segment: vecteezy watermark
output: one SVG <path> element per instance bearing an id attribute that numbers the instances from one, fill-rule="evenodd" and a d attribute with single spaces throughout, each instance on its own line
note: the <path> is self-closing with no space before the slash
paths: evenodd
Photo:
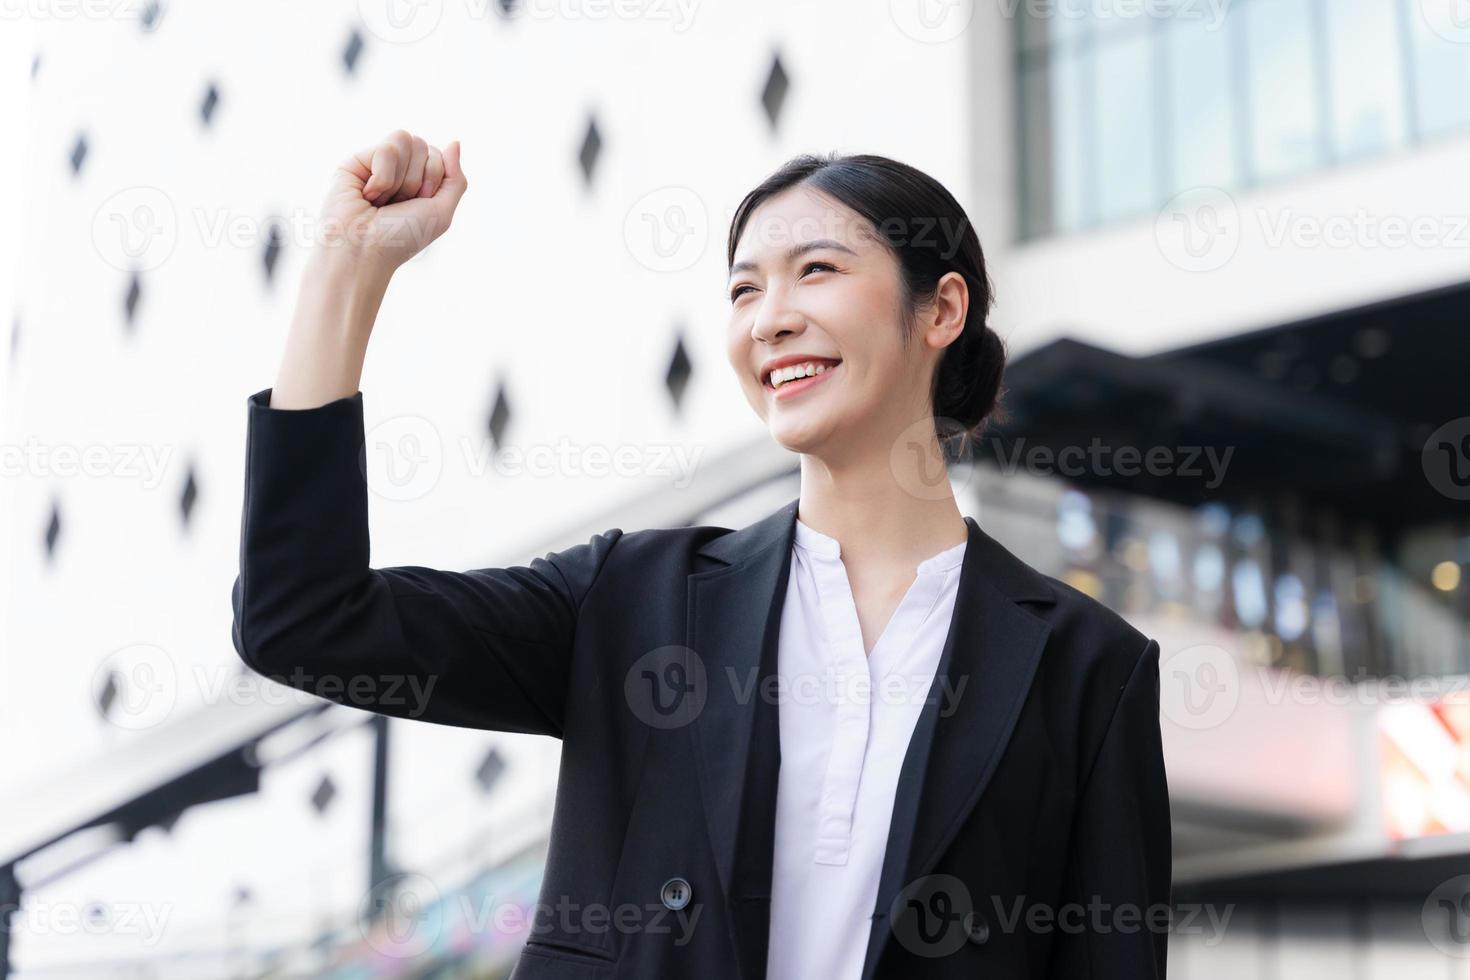
<path id="1" fill-rule="evenodd" d="M 175 446 L 128 443 L 78 445 L 67 443 L 46 443 L 30 435 L 21 443 L 0 443 L 0 479 L 21 477 L 70 479 L 76 477 L 137 479 L 144 490 L 155 490 L 162 481 Z"/>
<path id="2" fill-rule="evenodd" d="M 378 953 L 396 958 L 418 957 L 435 945 L 447 926 L 457 934 L 480 936 L 492 933 L 505 938 L 524 937 L 531 941 L 550 936 L 593 945 L 596 938 L 611 933 L 622 935 L 667 935 L 674 946 L 688 945 L 704 907 L 694 902 L 674 911 L 660 902 L 608 904 L 576 901 L 564 894 L 554 902 L 525 902 L 505 899 L 491 894 L 478 897 L 460 892 L 446 897 L 430 878 L 413 872 L 391 875 L 368 892 L 359 904 L 358 925 L 363 937 Z"/>
<path id="3" fill-rule="evenodd" d="M 481 476 L 490 468 L 499 476 L 540 478 L 563 477 L 603 479 L 609 477 L 629 478 L 650 476 L 670 479 L 673 489 L 686 489 L 692 481 L 705 447 L 659 443 L 623 443 L 614 445 L 582 443 L 563 438 L 551 443 L 509 444 L 490 454 L 483 442 L 462 442 L 470 475 Z"/>
<path id="4" fill-rule="evenodd" d="M 1221 269 L 1235 256 L 1245 232 L 1250 229 L 1264 247 L 1272 249 L 1470 249 L 1470 215 L 1449 213 L 1419 214 L 1378 213 L 1362 206 L 1350 212 L 1322 213 L 1290 207 L 1257 207 L 1244 214 L 1231 195 L 1217 187 L 1197 187 L 1182 192 L 1170 200 L 1156 216 L 1155 235 L 1159 251 L 1168 262 L 1185 271 L 1206 272 Z"/>
<path id="5" fill-rule="evenodd" d="M 122 937 L 136 940 L 143 947 L 155 947 L 161 939 L 175 905 L 169 902 L 51 902 L 30 898 L 18 903 L 0 903 L 0 930 L 36 938 L 48 936 L 75 937 L 80 935 Z"/>
<path id="6" fill-rule="evenodd" d="M 1431 433 L 1422 450 L 1421 462 L 1427 480 L 1436 491 L 1451 500 L 1470 501 L 1470 415 L 1449 421 Z"/>
<path id="7" fill-rule="evenodd" d="M 1161 714 L 1168 721 L 1184 729 L 1200 730 L 1218 727 L 1228 721 L 1237 710 L 1248 681 L 1256 704 L 1270 708 L 1285 704 L 1383 707 L 1407 704 L 1428 705 L 1462 698 L 1470 688 L 1470 676 L 1409 676 L 1371 673 L 1359 666 L 1350 674 L 1317 675 L 1249 662 L 1234 652 L 1213 644 L 1195 644 L 1164 655 L 1159 665 Z"/>
<path id="8" fill-rule="evenodd" d="M 1417 0 L 1417 6 L 1421 16 L 1432 32 L 1444 40 L 1458 44 L 1470 44 L 1470 4 L 1463 0 Z"/>
<path id="9" fill-rule="evenodd" d="M 1432 890 L 1421 907 L 1421 923 L 1425 936 L 1434 947 L 1446 956 L 1459 959 L 1470 958 L 1470 873 L 1447 879 Z"/>
<path id="10" fill-rule="evenodd" d="M 1140 447 L 1129 445 L 1109 446 L 1095 436 L 1087 446 L 1073 445 L 1054 447 L 1044 445 L 1027 448 L 1024 437 L 1016 437 L 1008 450 L 994 441 L 996 459 L 1001 471 L 1009 475 L 1021 470 L 1032 475 L 1076 477 L 1115 475 L 1129 477 L 1141 475 L 1203 480 L 1204 488 L 1215 489 L 1222 483 L 1235 448 L 1197 445 Z"/>
<path id="11" fill-rule="evenodd" d="M 942 44 L 953 40 L 965 32 L 973 20 L 975 0 L 889 0 L 889 16 L 901 32 L 913 40 L 926 44 Z"/>
<path id="12" fill-rule="evenodd" d="M 156 6 L 156 0 L 0 0 L 0 20 L 61 21 L 90 20 L 142 20 L 159 14 L 155 9 L 150 15 L 150 7 Z"/>
<path id="13" fill-rule="evenodd" d="M 730 664 L 711 674 L 698 652 L 681 645 L 665 645 L 640 656 L 625 673 L 623 687 L 625 703 L 632 714 L 649 727 L 672 730 L 695 721 L 706 707 L 715 684 L 720 686 L 721 698 L 743 706 L 758 700 L 769 705 L 831 706 L 847 719 L 868 717 L 872 705 L 920 705 L 938 702 L 939 717 L 948 717 L 956 711 L 970 679 L 962 673 L 956 682 L 947 675 L 887 673 L 875 683 L 863 665 L 846 672 L 832 665 L 812 671 L 784 670 L 762 675 L 757 665 L 741 670 Z"/>
<path id="14" fill-rule="evenodd" d="M 454 5 L 462 8 L 463 16 L 470 20 L 482 19 L 504 8 L 530 20 L 603 21 L 612 19 L 669 24 L 675 33 L 683 33 L 693 24 L 699 0 L 520 0 L 508 8 L 498 0 L 455 0 Z M 444 0 L 359 0 L 358 8 L 363 22 L 375 37 L 392 44 L 408 44 L 423 40 L 435 31 L 443 21 L 446 7 L 451 5 Z"/>
<path id="15" fill-rule="evenodd" d="M 1238 249 L 1241 235 L 1241 223 L 1239 211 L 1232 197 L 1222 189 L 1214 187 L 1198 187 L 1177 194 L 1161 208 L 1155 222 L 1155 240 L 1160 253 L 1168 262 L 1185 271 L 1204 272 L 1217 270 L 1229 262 Z"/>
<path id="16" fill-rule="evenodd" d="M 1202 945 L 1212 948 L 1223 940 L 1235 905 L 1158 902 L 1146 905 L 1116 901 L 1097 893 L 1057 902 L 1030 900 L 1024 895 L 1009 897 L 992 894 L 984 905 L 977 903 L 965 883 L 951 874 L 933 874 L 914 880 L 897 893 L 888 910 L 890 930 L 903 948 L 918 957 L 937 958 L 952 955 L 968 943 L 985 944 L 997 930 L 1007 934 L 1125 934 L 1169 932 L 1202 937 Z"/>
<path id="17" fill-rule="evenodd" d="M 650 191 L 634 202 L 625 215 L 623 225 L 624 242 L 629 252 L 640 265 L 654 272 L 678 272 L 693 267 L 704 255 L 710 235 L 710 221 L 704 200 L 690 188 L 681 186 L 665 186 Z"/>
<path id="18" fill-rule="evenodd" d="M 1217 727 L 1233 715 L 1239 703 L 1241 688 L 1238 659 L 1224 648 L 1209 644 L 1197 644 L 1171 653 L 1162 660 L 1159 667 L 1161 711 L 1166 718 L 1182 728 L 1199 730 Z"/>
<path id="19" fill-rule="evenodd" d="M 487 477 L 548 479 L 555 478 L 594 479 L 652 477 L 667 481 L 675 489 L 685 489 L 691 484 L 704 454 L 705 446 L 674 443 L 628 443 L 610 444 L 577 441 L 563 437 L 553 442 L 511 442 L 495 448 L 488 439 L 461 436 L 456 443 L 465 474 L 478 479 Z M 446 466 L 446 448 L 437 425 L 421 415 L 398 415 L 377 422 L 366 433 L 358 462 L 370 491 L 386 499 L 400 502 L 424 498 L 438 486 Z"/>
<path id="20" fill-rule="evenodd" d="M 111 651 L 97 664 L 90 681 L 90 696 L 100 715 L 113 725 L 128 730 L 150 729 L 168 721 L 181 701 L 189 703 L 280 706 L 287 704 L 313 705 L 324 699 L 370 710 L 392 709 L 391 713 L 415 719 L 427 712 L 439 675 L 312 673 L 298 666 L 276 678 L 242 670 L 238 664 L 195 664 L 186 672 L 179 669 L 172 654 L 152 643 L 136 643 Z M 185 690 L 185 682 L 192 682 L 193 688 Z"/>
<path id="21" fill-rule="evenodd" d="M 1229 11 L 1230 0 L 996 0 L 1004 17 L 1011 20 L 1021 15 L 1034 20 L 1062 20 L 1085 21 L 1111 26 L 1108 22 L 1121 20 L 1191 22 L 1200 23 L 1205 30 L 1214 31 L 1223 26 Z"/>
<path id="22" fill-rule="evenodd" d="M 94 212 L 91 231 L 94 249 L 106 264 L 123 271 L 147 271 L 161 266 L 172 256 L 185 236 L 205 250 L 231 249 L 256 250 L 266 247 L 321 248 L 351 248 L 411 243 L 422 246 L 440 231 L 433 216 L 422 219 L 406 216 L 387 223 L 375 220 L 371 208 L 348 219 L 320 215 L 303 207 L 264 216 L 237 212 L 227 208 L 192 207 L 181 217 L 172 199 L 162 188 L 137 184 L 110 195 Z"/>

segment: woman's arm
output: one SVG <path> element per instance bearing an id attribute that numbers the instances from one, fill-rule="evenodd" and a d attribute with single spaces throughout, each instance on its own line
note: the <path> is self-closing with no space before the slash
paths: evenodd
<path id="1" fill-rule="evenodd" d="M 1079 798 L 1061 908 L 1055 910 L 1056 936 L 1048 976 L 1062 980 L 1114 978 L 1133 980 L 1165 980 L 1172 874 L 1171 821 L 1159 717 L 1159 645 L 1149 639 L 1122 690 Z"/>
<path id="2" fill-rule="evenodd" d="M 460 165 L 460 146 L 455 140 L 442 152 L 403 130 L 393 131 L 380 143 L 348 156 L 335 170 L 319 213 L 316 240 L 301 284 L 286 348 L 269 404 L 276 409 L 310 409 L 358 391 L 367 345 L 384 295 L 394 271 L 446 231 L 468 184 Z"/>
<path id="3" fill-rule="evenodd" d="M 440 158 L 400 131 L 339 167 L 323 212 L 326 235 L 308 263 L 277 384 L 248 398 L 246 465 L 239 571 L 232 590 L 233 644 L 243 662 L 262 675 L 333 701 L 389 715 L 460 726 L 560 736 L 579 606 L 621 532 L 613 530 L 524 566 L 453 572 L 416 566 L 370 569 L 361 369 L 373 322 L 393 270 L 445 229 L 465 185 L 455 144 Z"/>

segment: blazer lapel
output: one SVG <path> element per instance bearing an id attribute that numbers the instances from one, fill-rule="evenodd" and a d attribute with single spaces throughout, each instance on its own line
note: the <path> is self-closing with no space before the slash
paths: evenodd
<path id="1" fill-rule="evenodd" d="M 1043 578 L 983 532 L 972 518 L 964 518 L 971 530 L 961 569 L 954 612 L 929 697 L 916 724 L 899 777 L 862 979 L 871 980 L 891 931 L 890 908 L 906 885 L 930 873 L 983 793 L 1008 742 L 1032 682 L 1051 626 L 1018 604 L 1025 601 L 1052 602 L 1055 596 Z"/>
<path id="2" fill-rule="evenodd" d="M 708 830 L 723 893 L 731 910 L 730 925 L 741 977 L 758 980 L 766 973 L 776 797 L 779 769 L 779 706 L 760 695 L 764 678 L 776 674 L 780 622 L 789 572 L 799 497 L 759 522 L 716 538 L 699 552 L 721 563 L 718 567 L 688 575 L 688 646 L 703 668 L 705 699 L 689 727 L 693 739 Z"/>

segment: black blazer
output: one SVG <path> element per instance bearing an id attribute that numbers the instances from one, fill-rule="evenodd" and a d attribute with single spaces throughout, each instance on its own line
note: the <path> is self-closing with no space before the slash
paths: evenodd
<path id="1" fill-rule="evenodd" d="M 303 411 L 271 408 L 266 389 L 249 396 L 240 571 L 232 589 L 234 646 L 247 665 L 264 675 L 346 705 L 448 725 L 548 735 L 563 740 L 559 779 L 537 921 L 512 977 L 520 980 L 759 979 L 767 954 L 778 741 L 778 700 L 750 680 L 772 675 L 798 502 L 740 530 L 706 526 L 606 532 L 521 566 L 455 572 L 416 566 L 371 568 L 361 392 Z M 966 517 L 970 529 L 952 622 L 930 700 L 923 709 L 902 766 L 871 930 L 851 940 L 867 944 L 863 978 L 1164 978 L 1171 874 L 1171 822 L 1159 727 L 1159 646 L 1097 601 L 1027 566 Z"/>

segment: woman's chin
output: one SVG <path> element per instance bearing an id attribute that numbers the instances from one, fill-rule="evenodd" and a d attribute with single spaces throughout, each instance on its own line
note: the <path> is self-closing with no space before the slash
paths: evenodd
<path id="1" fill-rule="evenodd" d="M 830 439 L 833 427 L 822 420 L 771 419 L 768 428 L 774 441 L 788 451 L 803 454 L 818 454 L 819 449 Z"/>

